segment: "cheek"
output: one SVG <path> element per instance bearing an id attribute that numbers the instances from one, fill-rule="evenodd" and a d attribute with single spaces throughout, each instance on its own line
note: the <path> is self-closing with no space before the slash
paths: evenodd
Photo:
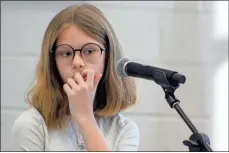
<path id="1" fill-rule="evenodd" d="M 61 64 L 58 65 L 57 63 L 57 69 L 60 75 L 61 79 L 65 82 L 66 82 L 68 78 L 72 76 L 71 72 L 72 72 L 70 68 L 65 66 Z"/>
<path id="2" fill-rule="evenodd" d="M 97 72 L 101 74 L 104 73 L 105 61 L 105 57 L 103 54 L 103 58 L 102 56 L 101 60 L 97 66 Z"/>
<path id="3" fill-rule="evenodd" d="M 96 64 L 88 64 L 86 68 L 87 69 L 92 69 L 96 72 L 94 73 L 103 74 L 104 70 L 104 64 L 105 64 L 104 60 L 105 62 L 104 58 L 101 58 L 101 61 Z"/>

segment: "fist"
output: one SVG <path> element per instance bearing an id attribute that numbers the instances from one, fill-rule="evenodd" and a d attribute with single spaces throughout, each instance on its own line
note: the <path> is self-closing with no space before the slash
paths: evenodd
<path id="1" fill-rule="evenodd" d="M 94 116 L 93 111 L 93 102 L 96 90 L 99 82 L 102 76 L 102 74 L 95 74 L 93 70 L 87 69 L 86 69 L 80 74 L 81 73 L 76 73 L 73 78 L 68 78 L 66 84 L 64 84 L 63 88 L 67 95 L 68 99 L 70 112 L 73 117 L 77 120 L 81 118 L 89 117 Z"/>

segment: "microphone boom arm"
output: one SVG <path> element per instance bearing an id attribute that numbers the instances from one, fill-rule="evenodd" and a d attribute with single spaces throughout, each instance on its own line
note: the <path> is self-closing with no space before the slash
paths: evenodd
<path id="1" fill-rule="evenodd" d="M 180 116 L 192 132 L 193 133 L 189 138 L 189 140 L 182 141 L 184 145 L 189 147 L 189 151 L 193 152 L 196 151 L 202 151 L 207 152 L 205 151 L 211 152 L 213 151 L 210 146 L 210 141 L 207 135 L 203 133 L 199 133 L 198 131 L 184 112 L 181 108 L 179 104 L 180 104 L 180 101 L 175 97 L 174 93 L 177 88 L 179 88 L 179 83 L 182 83 L 178 81 L 177 82 L 173 81 L 167 79 L 165 72 L 159 70 L 154 73 L 154 81 L 163 88 L 163 90 L 165 93 L 165 98 L 171 108 L 175 108 L 175 109 Z"/>

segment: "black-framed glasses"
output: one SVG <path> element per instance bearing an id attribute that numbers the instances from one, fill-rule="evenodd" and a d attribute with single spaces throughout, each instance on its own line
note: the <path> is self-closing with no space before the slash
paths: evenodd
<path id="1" fill-rule="evenodd" d="M 99 59 L 100 60 L 102 53 L 102 51 L 104 51 L 107 49 L 104 49 L 97 44 L 93 43 L 87 43 L 80 49 L 75 49 L 71 46 L 67 44 L 62 44 L 58 46 L 55 47 L 51 53 L 56 55 L 55 56 L 56 61 L 58 61 L 62 63 L 71 64 L 75 56 L 75 52 L 78 51 L 80 52 L 80 55 L 81 57 L 85 62 L 93 64 L 98 63 Z"/>

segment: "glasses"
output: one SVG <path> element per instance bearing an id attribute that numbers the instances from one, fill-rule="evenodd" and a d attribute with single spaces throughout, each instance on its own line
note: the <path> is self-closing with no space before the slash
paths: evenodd
<path id="1" fill-rule="evenodd" d="M 87 43 L 89 44 L 85 44 L 81 49 L 73 49 L 70 45 L 64 44 L 57 46 L 52 53 L 54 53 L 56 61 L 63 63 L 70 64 L 71 64 L 75 56 L 75 52 L 78 51 L 80 52 L 80 55 L 81 57 L 85 62 L 93 64 L 98 63 L 101 57 L 102 51 L 103 51 L 107 50 L 102 48 L 97 44 L 93 43 Z"/>

